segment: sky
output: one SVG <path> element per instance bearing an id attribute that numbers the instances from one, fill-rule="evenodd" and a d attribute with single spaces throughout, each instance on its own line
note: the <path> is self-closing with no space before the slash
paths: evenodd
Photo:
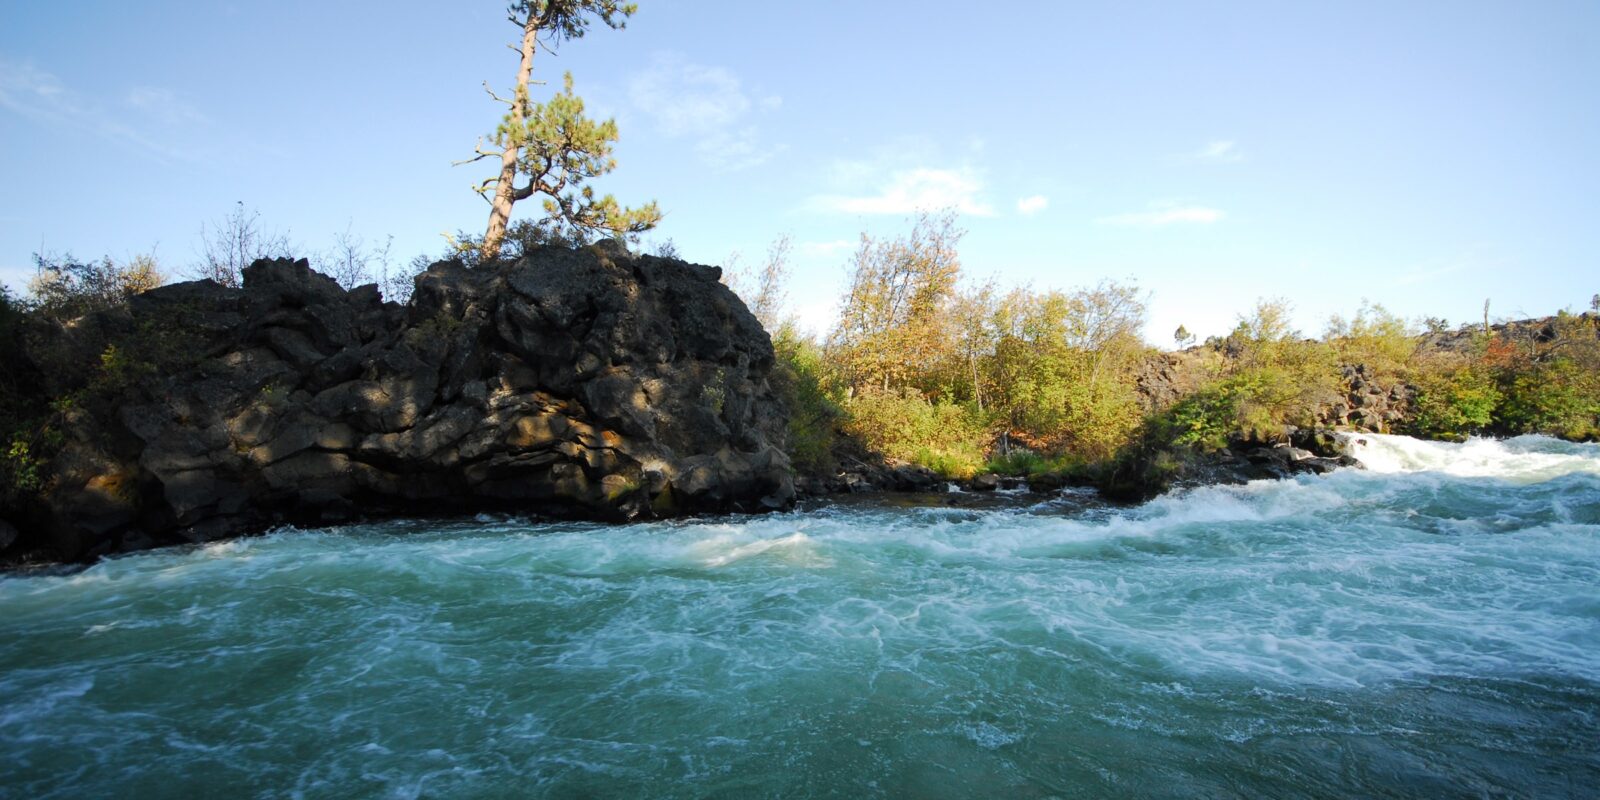
<path id="1" fill-rule="evenodd" d="M 535 60 L 538 98 L 570 71 L 592 114 L 618 120 L 618 170 L 595 183 L 627 205 L 655 199 L 667 215 L 645 247 L 669 239 L 689 261 L 755 265 L 779 235 L 794 240 L 789 307 L 812 330 L 825 330 L 847 281 L 849 257 L 861 235 L 897 236 L 918 210 L 954 207 L 961 213 L 963 274 L 1007 286 L 1068 290 L 1108 279 L 1137 284 L 1149 297 L 1148 341 L 1169 347 L 1178 324 L 1201 337 L 1224 333 L 1261 298 L 1284 298 L 1307 336 L 1369 300 L 1409 318 L 1481 319 L 1486 298 L 1496 318 L 1585 309 L 1600 280 L 1600 2 L 1018 2 L 995 9 L 943 1 L 755 3 L 744 0 L 642 0 L 624 31 L 600 28 Z M 487 163 L 453 167 L 499 119 L 481 83 L 504 89 L 514 81 L 516 31 L 497 0 L 213 3 L 0 0 L 0 282 L 25 288 L 35 252 L 121 258 L 151 251 L 177 277 L 198 260 L 200 232 L 241 203 L 310 252 L 330 248 L 337 232 L 391 244 L 397 262 L 443 250 L 445 232 L 482 230 L 489 209 L 469 188 L 493 172 Z"/>

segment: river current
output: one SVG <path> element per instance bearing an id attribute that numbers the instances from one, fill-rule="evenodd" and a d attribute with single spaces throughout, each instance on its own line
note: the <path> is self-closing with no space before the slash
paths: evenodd
<path id="1" fill-rule="evenodd" d="M 494 519 L 402 522 L 302 531 L 112 558 L 80 571 L 0 575 L 0 797 L 1105 797 L 1593 797 L 1600 793 L 1600 448 L 1537 437 L 1445 444 L 1369 435 L 1349 445 L 1370 469 L 1176 492 L 1135 508 L 1105 507 L 1075 494 L 990 507 L 837 505 L 786 514 L 612 526 Z"/>

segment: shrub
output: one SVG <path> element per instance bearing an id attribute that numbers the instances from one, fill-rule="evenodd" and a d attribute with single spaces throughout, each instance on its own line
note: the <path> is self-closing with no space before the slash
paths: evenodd
<path id="1" fill-rule="evenodd" d="M 1007 454 L 993 457 L 985 464 L 983 472 L 1005 475 L 1018 476 L 1041 473 L 1049 470 L 1050 460 L 1031 450 L 1024 448 L 1018 448 Z"/>
<path id="2" fill-rule="evenodd" d="M 1325 371 L 1314 365 L 1267 366 L 1239 373 L 1224 380 L 1224 390 L 1235 402 L 1235 427 L 1238 433 L 1250 439 L 1275 439 L 1287 425 L 1307 426 L 1315 424 L 1317 412 L 1336 395 L 1335 385 L 1339 377 L 1329 369 Z"/>
<path id="3" fill-rule="evenodd" d="M 1053 456 L 1046 456 L 1025 448 L 1018 448 L 1005 455 L 991 458 L 982 471 L 1000 475 L 1030 477 L 1036 477 L 1042 475 L 1076 473 L 1083 469 L 1086 462 L 1082 459 L 1070 454 L 1060 454 Z"/>
<path id="4" fill-rule="evenodd" d="M 1238 401 L 1227 385 L 1220 382 L 1201 389 L 1175 403 L 1156 424 L 1160 429 L 1155 438 L 1179 446 L 1206 452 L 1215 452 L 1227 446 L 1229 436 L 1237 430 Z"/>
<path id="5" fill-rule="evenodd" d="M 1510 433 L 1534 432 L 1558 435 L 1571 439 L 1594 439 L 1600 436 L 1600 319 L 1592 314 L 1577 315 L 1561 312 L 1533 337 L 1532 352 L 1524 359 L 1500 370 L 1499 386 L 1504 399 L 1497 413 L 1498 428 Z"/>
<path id="6" fill-rule="evenodd" d="M 1475 365 L 1468 365 L 1456 370 L 1424 373 L 1414 378 L 1417 394 L 1410 432 L 1424 437 L 1441 438 L 1458 438 L 1482 431 L 1490 426 L 1502 396 L 1491 375 L 1485 370 Z"/>
<path id="7" fill-rule="evenodd" d="M 1391 376 L 1402 374 L 1407 370 L 1417 346 L 1416 333 L 1403 319 L 1391 313 L 1381 305 L 1364 303 L 1349 322 L 1338 316 L 1331 318 L 1323 339 L 1333 349 L 1339 363 L 1351 365 L 1362 364 L 1378 375 Z"/>
<path id="8" fill-rule="evenodd" d="M 1502 401 L 1495 410 L 1497 426 L 1509 433 L 1546 433 L 1576 440 L 1596 438 L 1600 433 L 1600 376 L 1568 359 L 1558 359 L 1509 376 L 1500 385 Z"/>
<path id="9" fill-rule="evenodd" d="M 1188 409 L 1191 414 L 1204 410 L 1205 420 L 1191 417 L 1191 422 L 1197 423 L 1195 442 L 1215 443 L 1219 414 L 1232 410 L 1232 432 L 1253 439 L 1276 438 L 1286 425 L 1314 425 L 1319 410 L 1342 393 L 1335 350 L 1321 343 L 1301 338 L 1288 324 L 1289 306 L 1281 301 L 1260 301 L 1251 316 L 1242 318 L 1235 330 L 1219 345 L 1231 358 L 1225 363 L 1220 381 L 1211 398 L 1200 398 L 1203 408 Z"/>
<path id="10" fill-rule="evenodd" d="M 984 452 L 992 438 L 987 415 L 970 408 L 943 399 L 930 402 L 912 389 L 886 392 L 866 392 L 852 398 L 844 405 L 848 416 L 844 428 L 869 447 L 888 457 L 919 463 L 947 477 L 966 478 L 976 474 L 985 464 Z"/>
<path id="11" fill-rule="evenodd" d="M 815 342 L 801 335 L 793 323 L 784 323 L 773 337 L 776 361 L 772 376 L 774 387 L 789 409 L 787 428 L 788 453 L 795 469 L 806 474 L 819 474 L 831 471 L 836 467 L 834 456 L 835 430 L 843 414 L 827 390 L 823 378 L 822 354 Z"/>
<path id="12" fill-rule="evenodd" d="M 240 200 L 229 214 L 208 227 L 203 224 L 201 228 L 201 262 L 189 269 L 194 278 L 212 280 L 224 286 L 237 287 L 241 285 L 243 269 L 258 259 L 289 257 L 294 249 L 286 234 L 266 231 L 261 226 L 259 211 L 247 208 Z"/>
<path id="13" fill-rule="evenodd" d="M 39 313 L 52 319 L 63 320 L 77 318 L 89 313 L 122 305 L 134 295 L 161 285 L 164 280 L 153 257 L 142 255 L 120 264 L 107 257 L 97 262 L 78 262 L 70 254 L 59 257 L 35 253 L 33 257 L 36 273 L 29 286 Z"/>
<path id="14" fill-rule="evenodd" d="M 943 478 L 952 479 L 968 479 L 979 473 L 983 466 L 983 456 L 981 451 L 967 443 L 958 443 L 954 449 L 938 450 L 919 448 L 914 456 L 908 460 L 928 468 Z"/>

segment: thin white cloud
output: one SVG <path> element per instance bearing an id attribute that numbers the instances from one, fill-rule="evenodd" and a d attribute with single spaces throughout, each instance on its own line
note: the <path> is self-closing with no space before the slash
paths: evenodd
<path id="1" fill-rule="evenodd" d="M 1231 163 L 1243 160 L 1243 156 L 1238 150 L 1236 142 L 1231 140 L 1213 140 L 1191 155 L 1197 160 L 1221 163 Z"/>
<path id="2" fill-rule="evenodd" d="M 814 196 L 809 204 L 819 210 L 858 214 L 903 214 L 953 208 L 960 213 L 975 216 L 995 216 L 995 210 L 982 199 L 983 183 L 976 171 L 966 167 L 951 169 L 919 167 L 893 172 L 879 189 L 867 195 L 828 194 Z"/>
<path id="3" fill-rule="evenodd" d="M 691 63 L 677 53 L 657 54 L 650 68 L 630 78 L 628 92 L 633 106 L 650 118 L 660 132 L 668 137 L 696 138 L 695 150 L 705 162 L 719 169 L 738 169 L 763 163 L 784 148 L 762 145 L 760 129 L 750 121 L 755 113 L 772 111 L 782 106 L 782 98 L 776 94 L 753 99 L 737 76 L 725 69 Z"/>
<path id="4" fill-rule="evenodd" d="M 1201 206 L 1186 206 L 1160 205 L 1150 211 L 1119 214 L 1097 218 L 1095 222 L 1102 225 L 1147 227 L 1158 227 L 1176 224 L 1211 224 L 1219 221 L 1226 216 L 1222 210 Z"/>
<path id="5" fill-rule="evenodd" d="M 197 109 L 182 100 L 171 90 L 157 87 L 136 87 L 127 93 L 125 101 L 129 106 L 142 112 L 155 120 L 168 125 L 204 125 L 210 122 L 209 118 Z"/>
<path id="6" fill-rule="evenodd" d="M 20 115 L 39 121 L 59 122 L 76 112 L 66 95 L 66 90 L 55 76 L 27 64 L 18 64 L 0 61 L 0 106 Z"/>
<path id="7" fill-rule="evenodd" d="M 1468 276 L 1504 272 L 1515 267 L 1518 261 L 1507 256 L 1486 243 L 1470 243 L 1456 253 L 1412 264 L 1396 265 L 1388 271 L 1387 281 L 1399 286 L 1413 286 L 1437 283 L 1444 279 L 1464 273 Z M 1463 277 L 1454 277 L 1453 281 L 1461 281 Z"/>
<path id="8" fill-rule="evenodd" d="M 0 107 L 45 126 L 88 132 L 101 139 L 121 144 L 164 163 L 201 160 L 195 150 L 170 141 L 170 136 L 156 134 L 151 130 L 172 124 L 174 114 L 192 121 L 204 119 L 199 112 L 178 102 L 170 91 L 148 87 L 134 90 L 122 98 L 125 105 L 133 109 L 134 114 L 114 113 L 115 100 L 88 97 L 70 89 L 54 75 L 29 65 L 0 61 Z"/>
<path id="9" fill-rule="evenodd" d="M 1026 216 L 1031 216 L 1043 211 L 1048 207 L 1049 201 L 1048 197 L 1041 195 L 1032 195 L 1018 200 L 1016 205 L 1018 212 Z"/>
<path id="10" fill-rule="evenodd" d="M 785 145 L 767 146 L 762 144 L 759 130 L 754 126 L 748 126 L 737 130 L 720 131 L 708 135 L 695 144 L 695 149 L 703 161 L 714 168 L 730 171 L 759 165 L 786 149 Z"/>
<path id="11" fill-rule="evenodd" d="M 657 55 L 650 69 L 633 77 L 629 85 L 630 98 L 638 108 L 652 116 L 662 131 L 670 135 L 702 135 L 723 129 L 736 122 L 750 110 L 752 102 L 742 89 L 740 80 L 726 69 L 692 64 L 675 54 Z"/>
<path id="12" fill-rule="evenodd" d="M 845 240 L 835 240 L 823 242 L 804 242 L 799 245 L 800 252 L 805 255 L 825 257 L 849 250 L 856 245 L 856 242 Z"/>
<path id="13" fill-rule="evenodd" d="M 1413 267 L 1390 279 L 1393 284 L 1401 286 L 1408 286 L 1429 283 L 1443 277 L 1460 271 L 1469 265 L 1459 262 L 1431 268 L 1422 266 Z"/>

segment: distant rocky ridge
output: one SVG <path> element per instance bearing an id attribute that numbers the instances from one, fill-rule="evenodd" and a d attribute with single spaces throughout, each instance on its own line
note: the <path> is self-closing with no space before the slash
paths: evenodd
<path id="1" fill-rule="evenodd" d="M 62 330 L 53 348 L 99 348 L 108 330 L 125 336 L 178 323 L 188 357 L 184 369 L 144 375 L 99 408 L 69 411 L 43 505 L 17 527 L 66 560 L 173 542 L 200 542 L 289 523 L 324 524 L 368 516 L 454 513 L 496 510 L 612 520 L 713 511 L 778 509 L 792 504 L 795 489 L 784 447 L 785 411 L 767 380 L 775 358 L 767 333 L 711 267 L 631 253 L 613 242 L 580 249 L 543 247 L 517 262 L 469 269 L 456 262 L 436 263 L 419 277 L 409 305 L 385 303 L 373 285 L 347 291 L 300 260 L 257 261 L 243 273 L 243 289 L 202 281 L 167 285 Z"/>

